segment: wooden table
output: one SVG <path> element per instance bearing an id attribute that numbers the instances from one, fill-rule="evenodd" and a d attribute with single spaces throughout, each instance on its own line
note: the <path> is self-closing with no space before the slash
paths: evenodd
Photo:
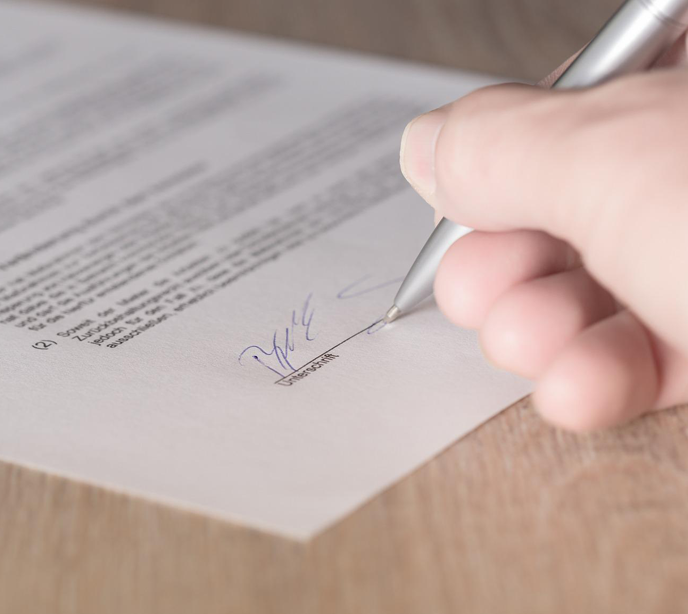
<path id="1" fill-rule="evenodd" d="M 310 543 L 297 543 L 16 466 L 0 465 L 0 614 L 123 613 L 249 613 L 302 614 L 391 612 L 395 614 L 486 613 L 672 613 L 688 611 L 688 411 L 681 409 L 654 415 L 621 430 L 585 437 L 561 433 L 542 423 L 526 400 L 506 411 Z M 609 0 L 341 0 L 103 0 L 107 4 L 198 22 L 205 22 L 527 78 L 540 77 L 580 46 L 617 2 Z"/>

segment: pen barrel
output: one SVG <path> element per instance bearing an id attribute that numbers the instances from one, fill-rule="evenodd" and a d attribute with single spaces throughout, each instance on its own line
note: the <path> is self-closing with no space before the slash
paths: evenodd
<path id="1" fill-rule="evenodd" d="M 443 217 L 413 264 L 412 271 L 423 271 L 425 274 L 407 276 L 400 290 L 395 298 L 395 305 L 401 312 L 405 312 L 432 294 L 435 275 L 441 260 L 446 252 L 458 239 L 472 231 L 472 229 L 457 224 Z"/>
<path id="2" fill-rule="evenodd" d="M 552 87 L 558 89 L 570 89 L 591 87 L 623 75 L 644 70 L 652 66 L 680 37 L 688 27 L 688 0 L 627 0 Z M 404 313 L 432 294 L 433 281 L 443 255 L 454 242 L 471 230 L 444 218 L 433 233 L 410 270 L 395 299 L 395 306 Z"/>
<path id="3" fill-rule="evenodd" d="M 554 89 L 570 89 L 591 87 L 622 75 L 647 69 L 653 65 L 680 37 L 688 27 L 688 0 L 627 0 L 554 85 Z"/>

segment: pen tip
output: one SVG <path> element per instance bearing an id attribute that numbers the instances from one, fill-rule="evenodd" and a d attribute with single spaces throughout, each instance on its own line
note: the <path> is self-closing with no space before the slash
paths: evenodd
<path id="1" fill-rule="evenodd" d="M 382 321 L 386 324 L 389 324 L 398 318 L 401 314 L 401 310 L 395 305 L 388 310 Z"/>

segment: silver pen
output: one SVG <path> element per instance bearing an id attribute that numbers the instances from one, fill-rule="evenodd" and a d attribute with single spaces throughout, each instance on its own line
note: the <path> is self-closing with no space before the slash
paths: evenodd
<path id="1" fill-rule="evenodd" d="M 565 89 L 591 87 L 621 75 L 649 68 L 666 51 L 671 47 L 688 28 L 688 0 L 627 0 L 608 22 L 599 33 L 555 83 L 552 88 Z M 414 307 L 433 293 L 433 282 L 442 257 L 455 241 L 473 230 L 444 218 L 440 222 L 415 261 L 397 293 L 394 303 L 385 316 L 384 321 L 389 323 Z"/>

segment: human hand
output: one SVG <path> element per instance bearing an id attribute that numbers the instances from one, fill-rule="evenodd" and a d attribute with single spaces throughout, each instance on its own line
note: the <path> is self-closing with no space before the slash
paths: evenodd
<path id="1" fill-rule="evenodd" d="M 477 230 L 454 244 L 442 261 L 435 284 L 436 300 L 447 317 L 459 326 L 478 329 L 485 354 L 496 365 L 537 381 L 533 403 L 550 422 L 571 430 L 584 431 L 621 424 L 648 411 L 688 401 L 688 115 L 688 73 L 684 68 L 686 43 L 683 39 L 653 72 L 631 76 L 585 91 L 553 91 L 518 85 L 488 87 L 409 123 L 402 144 L 402 170 L 409 181 L 440 215 Z"/>

